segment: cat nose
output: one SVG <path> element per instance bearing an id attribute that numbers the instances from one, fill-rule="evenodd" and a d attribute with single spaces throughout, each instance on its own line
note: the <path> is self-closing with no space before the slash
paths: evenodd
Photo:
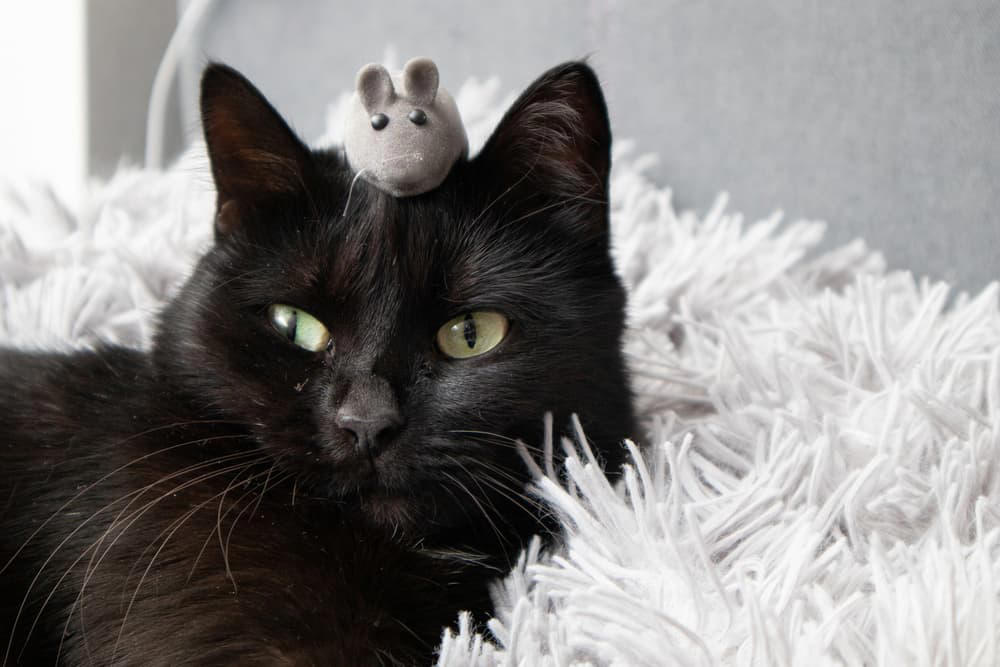
<path id="1" fill-rule="evenodd" d="M 360 454 L 370 458 L 374 456 L 391 436 L 402 424 L 402 420 L 396 412 L 385 412 L 364 417 L 347 412 L 342 409 L 337 414 L 336 423 L 340 428 L 352 434 L 355 440 L 356 449 Z"/>
<path id="2" fill-rule="evenodd" d="M 337 410 L 334 420 L 337 426 L 353 436 L 357 453 L 372 459 L 403 424 L 403 419 L 397 404 L 393 390 L 385 379 L 375 375 L 368 375 L 353 380 L 346 396 Z"/>

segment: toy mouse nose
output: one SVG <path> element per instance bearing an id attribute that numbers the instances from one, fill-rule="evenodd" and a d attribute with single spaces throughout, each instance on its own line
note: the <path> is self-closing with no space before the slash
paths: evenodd
<path id="1" fill-rule="evenodd" d="M 371 375 L 354 380 L 343 402 L 337 409 L 334 421 L 338 427 L 352 436 L 357 453 L 371 459 L 383 448 L 404 423 L 390 384 L 381 377 Z"/>

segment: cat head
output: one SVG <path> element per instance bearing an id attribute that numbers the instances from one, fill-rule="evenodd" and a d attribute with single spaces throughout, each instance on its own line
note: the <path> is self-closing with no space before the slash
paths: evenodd
<path id="1" fill-rule="evenodd" d="M 214 243 L 161 318 L 153 354 L 162 376 L 211 416 L 245 423 L 255 441 L 296 478 L 303 495 L 336 500 L 380 522 L 418 535 L 465 525 L 528 526 L 519 517 L 533 512 L 522 491 L 528 474 L 513 445 L 517 439 L 536 446 L 544 437 L 543 414 L 551 411 L 560 430 L 577 412 L 595 448 L 613 470 L 622 460 L 621 440 L 635 431 L 621 348 L 626 298 L 609 253 L 608 184 L 611 139 L 604 99 L 594 73 L 583 63 L 568 63 L 543 74 L 512 106 L 478 156 L 458 160 L 438 189 L 400 200 L 357 178 L 340 151 L 309 150 L 247 79 L 228 67 L 212 64 L 203 75 L 201 100 L 204 131 L 218 194 Z"/>

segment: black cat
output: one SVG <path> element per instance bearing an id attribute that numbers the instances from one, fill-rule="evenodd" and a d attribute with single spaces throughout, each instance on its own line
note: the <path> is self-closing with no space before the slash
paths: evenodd
<path id="1" fill-rule="evenodd" d="M 4 664 L 414 664 L 431 662 L 441 631 L 463 609 L 489 614 L 488 582 L 505 572 L 529 537 L 546 528 L 544 513 L 523 489 L 528 476 L 514 441 L 540 442 L 545 410 L 563 427 L 576 412 L 610 471 L 622 463 L 621 440 L 635 431 L 621 348 L 626 297 L 609 256 L 608 183 L 611 138 L 603 95 L 591 69 L 571 62 L 543 74 L 515 103 L 478 157 L 458 162 L 439 189 L 399 200 L 355 179 L 340 151 L 309 151 L 250 82 L 228 67 L 212 64 L 203 75 L 201 100 L 204 129 L 218 196 L 214 244 L 162 313 L 151 352 L 106 346 L 70 355 L 1 351 L 0 356 L 0 649 Z"/>

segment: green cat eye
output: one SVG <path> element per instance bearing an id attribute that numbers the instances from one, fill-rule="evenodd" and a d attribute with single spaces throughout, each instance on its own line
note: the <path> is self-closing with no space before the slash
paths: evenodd
<path id="1" fill-rule="evenodd" d="M 279 333 L 289 341 L 304 349 L 314 352 L 326 349 L 330 342 L 330 335 L 326 327 L 316 318 L 303 310 L 285 304 L 275 304 L 270 307 L 269 312 L 271 323 Z"/>
<path id="2" fill-rule="evenodd" d="M 457 359 L 463 359 L 481 355 L 495 348 L 508 334 L 509 321 L 503 314 L 493 311 L 474 311 L 451 319 L 437 331 L 437 343 L 440 350 L 447 356 Z"/>

